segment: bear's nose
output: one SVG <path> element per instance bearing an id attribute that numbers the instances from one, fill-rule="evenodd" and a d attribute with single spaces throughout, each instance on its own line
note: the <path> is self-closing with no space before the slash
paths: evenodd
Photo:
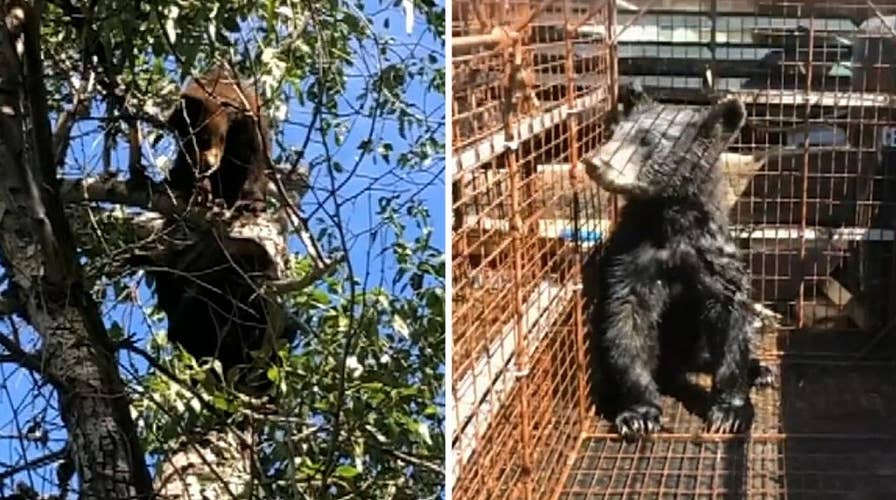
<path id="1" fill-rule="evenodd" d="M 203 152 L 203 162 L 206 167 L 212 169 L 217 168 L 220 162 L 221 158 L 221 152 L 216 149 L 211 149 Z"/>

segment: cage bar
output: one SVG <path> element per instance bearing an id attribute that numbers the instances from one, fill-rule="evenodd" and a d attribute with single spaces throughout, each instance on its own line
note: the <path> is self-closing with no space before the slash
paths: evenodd
<path id="1" fill-rule="evenodd" d="M 451 438 L 457 498 L 896 498 L 896 388 L 892 375 L 896 362 L 896 52 L 896 1 L 822 0 L 631 0 L 462 0 L 453 2 L 452 188 L 453 382 L 448 404 L 457 425 Z M 635 80 L 679 117 L 694 116 L 709 102 L 702 75 L 711 67 L 715 92 L 737 95 L 746 105 L 750 117 L 739 138 L 719 160 L 728 177 L 731 230 L 749 269 L 756 309 L 777 319 L 756 338 L 756 353 L 780 374 L 775 388 L 754 390 L 755 420 L 750 433 L 731 436 L 704 434 L 698 393 L 693 401 L 664 398 L 664 430 L 650 440 L 631 444 L 620 441 L 592 402 L 588 322 L 593 265 L 624 201 L 595 187 L 584 174 L 581 159 L 598 155 L 606 140 L 619 83 Z M 708 388 L 708 377 L 694 376 L 695 387 Z"/>

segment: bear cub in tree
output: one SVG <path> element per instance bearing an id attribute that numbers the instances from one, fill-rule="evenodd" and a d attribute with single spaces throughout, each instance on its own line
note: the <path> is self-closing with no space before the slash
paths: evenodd
<path id="1" fill-rule="evenodd" d="M 192 81 L 183 89 L 180 102 L 167 120 L 178 136 L 179 152 L 169 175 L 168 186 L 190 199 L 194 193 L 199 195 L 197 201 L 204 203 L 213 200 L 231 209 L 238 204 L 246 204 L 254 210 L 263 210 L 267 183 L 266 173 L 271 141 L 268 122 L 262 113 L 259 97 L 246 85 L 242 85 L 236 77 L 225 68 L 217 67 Z"/>
<path id="2" fill-rule="evenodd" d="M 661 429 L 661 390 L 674 393 L 683 388 L 689 368 L 707 369 L 714 375 L 706 419 L 709 432 L 737 432 L 750 426 L 753 414 L 749 393 L 752 383 L 766 383 L 769 375 L 750 355 L 753 313 L 747 273 L 737 254 L 723 202 L 725 178 L 716 161 L 744 124 L 746 112 L 743 104 L 735 99 L 724 99 L 706 111 L 662 106 L 649 99 L 637 84 L 623 89 L 619 98 L 625 109 L 609 143 L 601 149 L 615 154 L 584 161 L 588 175 L 608 191 L 623 195 L 627 201 L 598 261 L 596 283 L 589 283 L 598 295 L 591 319 L 598 405 L 614 419 L 617 430 L 627 441 L 636 439 Z"/>
<path id="3" fill-rule="evenodd" d="M 219 361 L 224 375 L 235 375 L 236 387 L 245 392 L 260 393 L 266 392 L 270 386 L 265 370 L 250 369 L 255 360 L 253 352 L 275 347 L 275 341 L 293 342 L 295 329 L 287 328 L 287 314 L 282 306 L 261 294 L 252 280 L 267 273 L 275 265 L 263 247 L 252 240 L 234 239 L 221 244 L 210 239 L 209 244 L 194 244 L 169 255 L 164 270 L 152 272 L 159 306 L 168 317 L 168 338 L 198 360 L 213 358 Z M 273 361 L 276 349 L 272 349 L 270 359 L 262 362 Z"/>
<path id="4" fill-rule="evenodd" d="M 220 236 L 209 230 L 190 229 L 190 238 L 196 242 L 166 253 L 161 257 L 131 259 L 131 264 L 158 267 L 148 273 L 154 282 L 159 306 L 168 317 L 168 337 L 197 359 L 214 358 L 219 360 L 225 375 L 237 368 L 253 364 L 253 352 L 281 340 L 291 341 L 295 331 L 286 328 L 287 316 L 284 308 L 259 292 L 256 278 L 274 273 L 275 263 L 262 244 L 251 239 Z M 225 69 L 215 68 L 194 80 L 185 87 L 178 105 L 168 120 L 180 139 L 180 152 L 170 173 L 168 184 L 173 191 L 187 198 L 197 195 L 200 203 L 212 201 L 229 209 L 249 205 L 255 213 L 265 208 L 264 197 L 267 187 L 266 169 L 270 140 L 267 121 L 263 120 L 258 97 L 244 87 Z M 264 392 L 269 386 L 264 369 L 238 373 L 237 387 L 246 392 Z M 177 221 L 169 221 L 172 228 Z"/>

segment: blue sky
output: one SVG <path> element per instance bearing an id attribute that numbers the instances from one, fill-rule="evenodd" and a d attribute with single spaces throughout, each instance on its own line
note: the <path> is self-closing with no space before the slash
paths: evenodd
<path id="1" fill-rule="evenodd" d="M 19 370 L 4 387 L 0 385 L 0 473 L 3 463 L 13 462 L 24 453 L 34 458 L 46 452 L 31 442 L 25 451 L 20 448 L 18 440 L 10 438 L 9 434 L 21 432 L 7 425 L 15 419 L 8 402 L 17 403 L 34 397 L 27 394 L 33 385 L 33 380 L 25 371 Z M 441 174 L 420 191 L 420 196 L 428 206 L 434 231 L 433 244 L 440 249 L 445 249 L 445 190 L 443 157 L 430 167 Z M 343 208 L 346 217 L 344 221 L 347 232 L 362 235 L 376 222 L 371 219 L 377 206 L 379 193 L 370 192 L 355 198 Z M 369 264 L 372 274 L 390 276 L 395 270 L 388 257 L 368 262 L 369 239 L 360 236 L 349 247 L 348 255 L 357 273 L 363 275 Z M 389 33 L 400 40 L 419 40 L 430 48 L 441 45 L 430 36 L 421 38 L 423 25 L 420 18 L 416 20 L 414 33 L 409 36 L 404 33 L 404 18 L 401 8 L 390 8 L 378 16 L 377 32 L 384 33 L 383 20 L 389 18 Z M 395 167 L 369 158 L 361 164 L 357 176 L 348 181 L 340 195 L 367 191 L 372 180 L 394 173 Z M 120 306 L 104 312 L 107 321 L 116 320 L 123 324 L 127 331 L 145 339 L 149 329 L 138 312 L 131 307 Z M 344 147 L 333 150 L 333 156 L 346 166 L 355 162 L 356 148 L 351 146 L 364 136 L 367 123 L 362 119 L 355 123 L 349 133 Z M 445 110 L 444 96 L 428 92 L 420 84 L 408 88 L 406 99 L 411 102 L 427 103 L 428 110 Z M 431 174 L 421 174 L 407 177 L 405 183 L 393 176 L 390 189 L 410 193 Z M 73 149 L 87 150 L 97 147 L 94 125 L 78 127 L 87 134 L 73 144 Z M 378 133 L 381 140 L 396 143 L 396 151 L 401 151 L 401 140 L 396 125 L 381 127 Z M 12 481 L 6 481 L 3 487 L 11 487 L 15 481 L 25 481 L 40 487 L 41 477 L 20 475 Z M 287 144 L 301 141 L 305 134 L 295 129 L 287 131 L 286 140 Z M 35 406 L 19 408 L 18 413 L 25 417 L 32 416 L 40 407 L 39 401 Z M 299 120 L 308 113 L 294 104 L 290 112 L 292 118 Z M 351 80 L 346 94 L 351 95 L 361 90 L 360 80 Z M 13 369 L 12 365 L 0 365 L 0 384 Z M 65 436 L 57 421 L 50 438 L 61 440 Z M 379 0 L 365 0 L 368 11 L 379 10 Z M 305 155 L 310 158 L 321 152 L 320 146 L 311 146 Z M 309 210 L 313 204 L 312 196 L 307 196 L 302 210 Z M 141 298 L 146 299 L 152 295 L 143 285 L 140 291 Z M 292 239 L 293 250 L 303 253 L 304 249 Z M 134 357 L 138 369 L 144 370 L 145 366 Z M 27 426 L 27 422 L 22 421 L 12 426 Z M 42 390 L 41 395 L 50 396 L 50 391 Z M 127 155 L 125 151 L 118 151 L 119 156 Z"/>

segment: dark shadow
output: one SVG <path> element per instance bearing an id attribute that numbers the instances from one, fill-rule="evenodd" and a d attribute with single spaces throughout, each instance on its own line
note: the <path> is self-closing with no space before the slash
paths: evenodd
<path id="1" fill-rule="evenodd" d="M 704 421 L 709 409 L 709 392 L 703 387 L 687 379 L 679 380 L 674 386 L 661 387 L 663 394 L 670 396 L 683 406 L 686 411 L 698 417 Z M 666 429 L 670 432 L 675 432 L 675 429 Z"/>
<path id="2" fill-rule="evenodd" d="M 599 372 L 597 361 L 598 357 L 595 351 L 595 344 L 593 340 L 592 329 L 594 307 L 600 297 L 598 284 L 598 264 L 600 252 L 599 248 L 586 256 L 581 267 L 582 275 L 584 310 L 586 325 L 586 331 L 585 354 L 590 376 L 590 380 L 585 381 L 588 385 L 588 394 L 593 407 L 597 410 L 597 418 L 616 412 L 608 412 L 607 408 L 615 405 L 601 396 L 602 391 L 598 388 L 604 381 L 597 380 Z"/>
<path id="3" fill-rule="evenodd" d="M 880 499 L 896 497 L 896 434 L 893 427 L 896 422 L 896 378 L 893 363 L 860 363 L 854 364 L 828 363 L 785 362 L 782 367 L 782 430 L 787 436 L 777 453 L 785 458 L 784 479 L 787 491 L 824 494 L 831 498 Z"/>
<path id="4" fill-rule="evenodd" d="M 724 476 L 723 485 L 724 483 L 725 494 L 720 497 L 729 500 L 740 500 L 748 497 L 748 450 L 747 443 L 748 437 L 731 439 L 722 444 L 725 461 L 724 467 L 727 472 Z"/>

